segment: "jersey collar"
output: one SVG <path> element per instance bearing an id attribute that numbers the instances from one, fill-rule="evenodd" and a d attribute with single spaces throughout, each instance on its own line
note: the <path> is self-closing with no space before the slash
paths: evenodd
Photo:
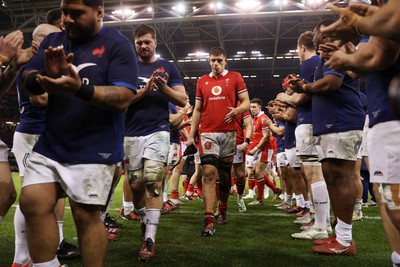
<path id="1" fill-rule="evenodd" d="M 225 69 L 221 74 L 221 76 L 225 76 L 228 72 L 229 71 Z M 214 77 L 212 71 L 209 75 L 211 78 Z"/>
<path id="2" fill-rule="evenodd" d="M 265 111 L 261 111 L 257 114 L 256 118 L 258 118 L 265 113 L 263 112 Z"/>

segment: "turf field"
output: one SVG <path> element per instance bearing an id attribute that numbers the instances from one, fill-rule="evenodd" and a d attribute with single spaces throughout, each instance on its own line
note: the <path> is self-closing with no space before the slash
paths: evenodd
<path id="1" fill-rule="evenodd" d="M 287 215 L 275 209 L 269 199 L 262 206 L 247 206 L 248 210 L 243 214 L 237 213 L 236 200 L 236 194 L 230 200 L 228 214 L 229 223 L 225 225 L 217 225 L 215 237 L 204 237 L 200 235 L 202 223 L 202 200 L 190 201 L 172 213 L 161 217 L 156 243 L 156 258 L 146 265 L 155 266 L 209 266 L 261 266 L 338 266 L 342 267 L 367 266 L 391 266 L 390 252 L 379 216 L 378 207 L 363 208 L 365 219 L 360 222 L 354 222 L 353 226 L 357 252 L 356 256 L 331 256 L 315 255 L 311 250 L 312 241 L 293 240 L 290 234 L 299 231 L 299 227 L 292 223 L 295 218 L 291 215 Z M 122 184 L 120 183 L 116 191 L 110 214 L 118 218 L 124 225 L 124 231 L 118 240 L 109 243 L 109 248 L 106 266 L 143 266 L 147 263 L 139 263 L 136 258 L 140 243 L 140 232 L 139 221 L 124 221 L 118 217 L 118 211 L 121 205 Z M 14 242 L 13 215 L 16 207 L 12 207 L 0 227 L 0 267 L 10 266 L 13 260 Z M 69 242 L 77 244 L 76 234 L 70 210 L 67 208 L 64 226 L 64 236 Z M 61 261 L 71 267 L 82 266 L 80 259 Z M 14 174 L 14 181 L 19 191 L 19 181 Z"/>

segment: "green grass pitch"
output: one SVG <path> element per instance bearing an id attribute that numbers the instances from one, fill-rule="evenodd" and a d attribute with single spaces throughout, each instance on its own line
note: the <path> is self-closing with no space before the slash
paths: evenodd
<path id="1" fill-rule="evenodd" d="M 122 182 L 116 190 L 110 213 L 123 223 L 123 231 L 118 240 L 109 243 L 106 266 L 169 266 L 173 267 L 184 266 L 236 266 L 278 266 L 283 267 L 300 266 L 338 266 L 342 267 L 367 266 L 391 266 L 390 256 L 391 252 L 385 236 L 377 207 L 363 208 L 363 212 L 366 217 L 363 221 L 353 223 L 353 233 L 357 251 L 357 256 L 331 256 L 315 255 L 311 250 L 312 242 L 292 239 L 291 234 L 299 231 L 299 227 L 293 224 L 294 216 L 284 214 L 273 207 L 270 198 L 261 206 L 247 206 L 247 212 L 242 214 L 237 212 L 236 195 L 230 197 L 228 212 L 228 225 L 216 225 L 216 234 L 212 237 L 204 237 L 200 234 L 203 220 L 201 200 L 189 201 L 172 213 L 161 217 L 156 239 L 156 258 L 148 263 L 138 263 L 137 256 L 140 244 L 140 226 L 138 221 L 124 221 L 118 217 L 118 211 L 122 204 Z M 13 206 L 0 226 L 0 267 L 10 266 L 13 260 L 14 246 L 14 240 L 13 217 L 16 206 Z M 77 244 L 76 233 L 70 210 L 66 209 L 64 227 L 64 236 L 69 242 Z M 71 267 L 83 266 L 80 259 L 61 261 Z M 20 182 L 18 176 L 14 174 L 14 180 L 18 193 L 20 189 Z"/>

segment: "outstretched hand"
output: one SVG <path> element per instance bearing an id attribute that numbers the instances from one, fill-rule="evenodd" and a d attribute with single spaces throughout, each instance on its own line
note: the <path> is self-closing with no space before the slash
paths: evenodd
<path id="1" fill-rule="evenodd" d="M 45 62 L 45 66 L 46 72 L 49 77 L 56 78 L 60 77 L 68 73 L 70 63 L 72 63 L 74 55 L 71 53 L 67 55 L 65 53 L 63 46 L 54 47 L 50 46 L 45 50 L 44 54 Z"/>
<path id="2" fill-rule="evenodd" d="M 68 75 L 63 76 L 58 78 L 53 78 L 48 76 L 37 74 L 37 81 L 46 92 L 50 94 L 55 94 L 74 95 L 77 93 L 82 85 L 82 81 L 77 72 L 73 68 L 72 64 L 68 64 Z"/>

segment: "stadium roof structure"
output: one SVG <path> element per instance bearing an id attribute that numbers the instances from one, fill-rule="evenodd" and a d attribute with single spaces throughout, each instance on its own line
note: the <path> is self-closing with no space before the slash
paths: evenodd
<path id="1" fill-rule="evenodd" d="M 305 31 L 312 30 L 321 19 L 337 17 L 328 10 L 327 6 L 333 4 L 341 6 L 347 5 L 345 1 L 315 0 L 187 0 L 168 1 L 164 0 L 142 0 L 126 1 L 106 0 L 104 25 L 118 29 L 131 40 L 134 28 L 138 25 L 143 23 L 156 27 L 158 42 L 157 53 L 163 58 L 176 62 L 186 80 L 196 79 L 210 69 L 207 65 L 207 53 L 210 48 L 216 46 L 224 47 L 227 51 L 229 63 L 229 68 L 241 72 L 244 77 L 250 79 L 268 79 L 280 78 L 289 73 L 298 72 L 299 62 L 296 51 L 296 42 L 299 35 Z M 0 0 L 0 34 L 4 35 L 14 29 L 20 29 L 26 34 L 27 46 L 31 40 L 30 34 L 38 23 L 45 23 L 46 13 L 50 10 L 58 7 L 61 1 L 15 0 Z"/>

